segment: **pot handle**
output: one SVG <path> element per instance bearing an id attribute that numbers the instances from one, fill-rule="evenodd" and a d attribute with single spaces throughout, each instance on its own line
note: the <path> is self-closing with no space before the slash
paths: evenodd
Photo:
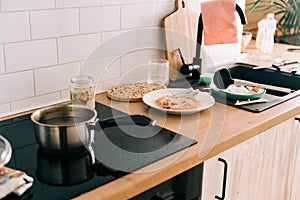
<path id="1" fill-rule="evenodd" d="M 129 115 L 121 116 L 110 118 L 103 120 L 96 119 L 94 122 L 90 123 L 88 123 L 88 126 L 93 130 L 99 131 L 102 129 L 109 127 L 112 127 L 120 125 L 130 125 L 149 126 L 147 125 L 153 126 L 156 124 L 156 120 L 152 120 L 152 119 L 147 117 L 143 115 L 138 114 L 136 115 Z M 99 122 L 100 127 L 98 125 L 97 127 L 97 122 Z"/>

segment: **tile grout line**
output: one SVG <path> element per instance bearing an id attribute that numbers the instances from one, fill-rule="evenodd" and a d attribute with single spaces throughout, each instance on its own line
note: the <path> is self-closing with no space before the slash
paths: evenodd
<path id="1" fill-rule="evenodd" d="M 78 22 L 77 20 L 78 26 L 78 34 L 81 35 L 82 34 L 81 29 L 80 16 L 80 9 L 82 8 L 77 8 L 78 17 L 77 18 Z"/>
<path id="2" fill-rule="evenodd" d="M 2 52 L 3 60 L 4 70 L 4 74 L 7 75 L 7 66 L 6 61 L 7 63 L 5 55 L 5 50 L 4 45 L 6 44 L 3 44 L 2 47 Z"/>
<path id="3" fill-rule="evenodd" d="M 56 60 L 57 64 L 55 65 L 60 65 L 59 52 L 58 42 L 58 38 L 55 38 L 56 46 Z"/>
<path id="4" fill-rule="evenodd" d="M 33 80 L 33 84 L 34 96 L 32 97 L 36 97 L 36 88 L 35 75 L 35 71 L 36 70 L 32 69 Z"/>
<path id="5" fill-rule="evenodd" d="M 30 40 L 28 41 L 32 41 L 33 37 L 32 39 L 32 32 L 31 19 L 31 13 L 29 10 L 27 13 L 28 17 L 28 21 L 29 31 Z"/>

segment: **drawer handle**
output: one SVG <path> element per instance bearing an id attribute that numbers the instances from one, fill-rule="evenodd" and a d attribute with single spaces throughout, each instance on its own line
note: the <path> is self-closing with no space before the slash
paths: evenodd
<path id="1" fill-rule="evenodd" d="M 300 122 L 300 117 L 295 117 L 295 120 L 299 122 Z"/>
<path id="2" fill-rule="evenodd" d="M 223 179 L 223 183 L 222 186 L 223 184 L 222 191 L 222 196 L 220 197 L 216 195 L 215 198 L 216 199 L 220 200 L 224 200 L 225 198 L 226 185 L 227 179 L 227 171 L 228 165 L 226 161 L 227 160 L 221 159 L 223 158 L 218 158 L 218 161 L 222 162 L 224 165 Z"/>

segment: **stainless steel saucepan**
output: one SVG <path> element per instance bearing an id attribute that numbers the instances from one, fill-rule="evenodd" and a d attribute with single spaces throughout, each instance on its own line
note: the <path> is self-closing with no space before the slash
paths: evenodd
<path id="1" fill-rule="evenodd" d="M 120 116 L 99 121 L 96 110 L 86 106 L 78 105 L 71 105 L 61 104 L 63 105 L 52 106 L 40 109 L 32 113 L 31 119 L 35 124 L 36 129 L 35 134 L 37 142 L 42 148 L 50 150 L 71 150 L 82 147 L 86 145 L 90 145 L 94 139 L 94 131 L 108 127 L 122 125 L 128 125 L 128 124 L 144 126 L 149 125 L 153 125 L 154 123 L 151 119 L 141 115 L 128 115 Z"/>
<path id="2" fill-rule="evenodd" d="M 66 157 L 65 154 L 51 154 L 39 148 L 37 152 L 37 169 L 36 174 L 39 180 L 47 184 L 54 185 L 72 185 L 76 184 L 81 183 L 89 179 L 94 177 L 96 173 L 95 169 L 96 167 L 95 163 L 93 163 L 91 154 L 87 150 L 79 151 L 74 154 L 68 154 Z"/>

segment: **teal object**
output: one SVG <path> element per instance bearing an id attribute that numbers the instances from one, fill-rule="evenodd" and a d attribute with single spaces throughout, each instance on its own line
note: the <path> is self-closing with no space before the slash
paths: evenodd
<path id="1" fill-rule="evenodd" d="M 213 91 L 212 92 L 216 94 L 224 97 L 228 99 L 239 100 L 249 100 L 247 99 L 251 100 L 258 99 L 262 97 L 262 95 L 266 93 L 266 90 L 264 89 L 259 89 L 261 90 L 257 93 L 253 94 L 238 94 L 230 93 L 220 89 L 215 88 L 211 90 Z"/>
<path id="2" fill-rule="evenodd" d="M 203 83 L 209 85 L 210 85 L 212 81 L 213 75 L 212 73 L 205 73 L 201 75 L 200 74 L 199 83 Z"/>

